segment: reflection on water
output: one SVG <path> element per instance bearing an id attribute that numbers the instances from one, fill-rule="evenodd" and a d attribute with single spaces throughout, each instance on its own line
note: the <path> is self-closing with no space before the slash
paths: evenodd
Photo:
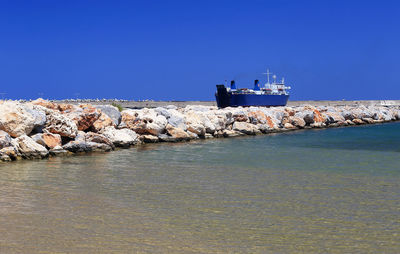
<path id="1" fill-rule="evenodd" d="M 375 126 L 299 132 L 270 136 L 201 141 L 182 144 L 151 145 L 134 149 L 117 151 L 110 153 L 35 161 L 0 164 L 0 253 L 52 253 L 56 252 L 87 253 L 139 252 L 162 253 L 168 252 L 195 253 L 241 252 L 254 253 L 290 253 L 295 252 L 318 253 L 398 253 L 400 249 L 400 200 L 399 123 Z"/>

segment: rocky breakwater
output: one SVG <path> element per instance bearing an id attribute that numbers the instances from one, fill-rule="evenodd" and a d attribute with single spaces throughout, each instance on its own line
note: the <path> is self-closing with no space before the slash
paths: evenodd
<path id="1" fill-rule="evenodd" d="M 113 150 L 117 147 L 127 148 L 131 146 L 145 143 L 168 142 L 180 142 L 198 139 L 219 138 L 272 133 L 300 129 L 333 127 L 379 123 L 400 120 L 400 106 L 338 106 L 334 107 L 320 106 L 280 107 L 268 108 L 258 107 L 218 109 L 212 106 L 196 106 L 190 105 L 180 109 L 175 106 L 160 107 L 151 109 L 146 108 L 138 110 L 126 109 L 121 112 L 117 108 L 110 105 L 102 105 L 96 106 L 88 104 L 75 105 L 62 103 L 58 104 L 41 99 L 25 103 L 13 101 L 0 101 L 0 160 L 5 161 L 44 158 L 51 156 L 57 156 L 100 151 L 105 152 Z"/>

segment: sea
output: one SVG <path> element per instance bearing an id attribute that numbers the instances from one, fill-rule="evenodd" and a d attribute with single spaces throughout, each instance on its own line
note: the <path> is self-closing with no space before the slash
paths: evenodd
<path id="1" fill-rule="evenodd" d="M 0 253 L 400 253 L 400 123 L 339 128 L 304 130 L 276 134 L 223 139 L 202 140 L 185 143 L 150 144 L 124 150 L 32 161 L 22 161 L 0 164 Z"/>

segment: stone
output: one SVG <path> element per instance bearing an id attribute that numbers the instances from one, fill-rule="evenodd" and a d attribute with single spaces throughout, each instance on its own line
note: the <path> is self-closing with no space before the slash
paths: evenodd
<path id="1" fill-rule="evenodd" d="M 68 151 L 64 149 L 60 146 L 57 146 L 49 150 L 49 154 L 52 156 L 65 156 L 69 155 L 69 151 Z"/>
<path id="2" fill-rule="evenodd" d="M 179 141 L 190 140 L 190 136 L 184 130 L 173 126 L 169 124 L 167 124 L 166 129 L 168 134 L 174 138 Z"/>
<path id="3" fill-rule="evenodd" d="M 137 144 L 139 142 L 138 135 L 133 131 L 129 129 L 116 129 L 113 127 L 106 127 L 102 132 L 102 134 L 110 140 L 115 146 L 120 147 L 129 147 L 129 146 Z"/>
<path id="4" fill-rule="evenodd" d="M 49 109 L 56 110 L 58 110 L 58 105 L 55 103 L 45 100 L 41 98 L 39 98 L 35 100 L 30 103 L 34 105 L 39 105 Z"/>
<path id="5" fill-rule="evenodd" d="M 51 111 L 46 114 L 47 118 L 47 120 L 46 125 L 44 129 L 45 132 L 49 132 L 54 134 L 58 134 L 63 137 L 74 138 L 76 137 L 78 130 L 76 123 L 72 120 L 61 114 L 55 111 Z"/>
<path id="6" fill-rule="evenodd" d="M 344 122 L 346 120 L 340 113 L 336 112 L 326 112 L 325 115 L 325 123 L 327 124 L 331 124 L 340 122 Z"/>
<path id="7" fill-rule="evenodd" d="M 139 134 L 143 135 L 148 134 L 156 136 L 165 132 L 165 126 L 167 125 L 167 121 L 166 117 L 162 115 L 158 115 L 154 110 L 146 109 L 141 110 L 126 110 L 122 112 L 122 121 L 119 128 L 128 128 L 134 131 Z"/>
<path id="8" fill-rule="evenodd" d="M 365 124 L 364 123 L 364 121 L 360 119 L 356 118 L 358 119 L 353 119 L 352 122 L 357 125 Z"/>
<path id="9" fill-rule="evenodd" d="M 303 119 L 303 118 L 292 116 L 290 116 L 289 119 L 290 124 L 291 124 L 296 127 L 300 128 L 304 128 L 306 124 L 306 123 Z"/>
<path id="10" fill-rule="evenodd" d="M 118 126 L 121 122 L 122 117 L 121 113 L 117 107 L 110 105 L 96 105 L 95 108 L 99 109 L 104 114 L 108 116 L 113 122 L 115 126 Z"/>
<path id="11" fill-rule="evenodd" d="M 284 128 L 287 129 L 296 129 L 296 127 L 290 123 L 288 122 L 284 124 Z"/>
<path id="12" fill-rule="evenodd" d="M 117 126 L 113 120 L 107 115 L 103 112 L 102 112 L 99 118 L 93 123 L 92 128 L 95 132 L 99 132 L 103 129 L 110 126 L 115 127 Z"/>
<path id="13" fill-rule="evenodd" d="M 86 142 L 91 142 L 95 143 L 104 144 L 110 147 L 111 150 L 114 150 L 115 146 L 111 140 L 104 135 L 97 133 L 91 132 L 87 132 L 89 133 L 84 133 L 84 138 Z"/>
<path id="14" fill-rule="evenodd" d="M 2 130 L 0 130 L 0 149 L 7 147 L 13 146 L 12 145 L 12 139 L 10 135 L 6 132 Z"/>
<path id="15" fill-rule="evenodd" d="M 18 144 L 14 145 L 13 143 L 13 146 L 5 147 L 1 149 L 0 148 L 0 153 L 3 154 L 7 155 L 11 160 L 16 160 L 20 159 L 21 155 L 19 151 L 18 150 Z"/>
<path id="16" fill-rule="evenodd" d="M 34 119 L 34 124 L 32 132 L 36 133 L 40 133 L 42 132 L 47 120 L 46 116 L 46 112 L 38 107 L 35 106 L 30 104 L 26 104 L 26 108 L 27 112 L 31 114 Z"/>
<path id="17" fill-rule="evenodd" d="M 89 146 L 87 142 L 83 141 L 77 141 L 73 140 L 75 141 L 71 141 L 66 144 L 62 146 L 62 149 L 69 151 L 73 153 L 79 153 L 88 152 L 92 151 L 91 147 Z"/>
<path id="18" fill-rule="evenodd" d="M 233 117 L 235 122 L 245 122 L 249 121 L 249 119 L 247 115 L 234 115 Z"/>
<path id="19" fill-rule="evenodd" d="M 61 146 L 62 144 L 61 136 L 59 134 L 45 133 L 39 133 L 32 136 L 31 137 L 34 141 L 43 146 L 49 149 L 51 149 L 58 146 Z"/>
<path id="20" fill-rule="evenodd" d="M 236 131 L 249 135 L 254 135 L 259 132 L 260 132 L 256 126 L 252 124 L 245 122 L 234 122 L 233 126 L 232 127 L 233 130 Z"/>
<path id="21" fill-rule="evenodd" d="M 22 135 L 30 134 L 34 128 L 35 124 L 35 118 L 27 111 L 27 107 L 17 102 L 7 101 L 0 104 L 0 130 L 3 130 L 13 137 L 18 137 Z"/>
<path id="22" fill-rule="evenodd" d="M 159 142 L 159 138 L 157 136 L 149 135 L 143 135 L 139 137 L 141 138 L 140 139 L 145 143 L 155 143 Z"/>
<path id="23" fill-rule="evenodd" d="M 226 137 L 232 137 L 243 136 L 244 134 L 240 132 L 232 130 L 226 130 L 228 129 L 224 130 L 223 131 L 223 136 Z"/>
<path id="24" fill-rule="evenodd" d="M 362 118 L 362 121 L 367 122 L 365 123 L 371 124 L 375 123 L 376 120 L 375 120 L 371 118 Z"/>
<path id="25" fill-rule="evenodd" d="M 84 105 L 80 105 L 78 110 L 70 112 L 66 114 L 65 115 L 70 119 L 74 121 L 78 129 L 78 130 L 85 131 L 92 127 L 92 126 L 99 118 L 101 114 L 101 111 L 96 109 L 96 108 L 91 105 L 87 104 L 82 104 Z"/>
<path id="26" fill-rule="evenodd" d="M 15 140 L 18 145 L 18 149 L 22 156 L 29 159 L 42 158 L 47 157 L 49 153 L 47 149 L 43 146 L 37 143 L 31 138 L 26 135 L 22 135 Z"/>

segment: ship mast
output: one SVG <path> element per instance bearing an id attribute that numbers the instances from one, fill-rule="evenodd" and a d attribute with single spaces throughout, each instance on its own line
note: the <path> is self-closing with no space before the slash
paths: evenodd
<path id="1" fill-rule="evenodd" d="M 269 72 L 269 69 L 267 69 L 267 72 L 262 74 L 267 75 L 267 84 L 270 85 L 270 81 L 269 76 L 271 74 L 273 74 Z"/>

